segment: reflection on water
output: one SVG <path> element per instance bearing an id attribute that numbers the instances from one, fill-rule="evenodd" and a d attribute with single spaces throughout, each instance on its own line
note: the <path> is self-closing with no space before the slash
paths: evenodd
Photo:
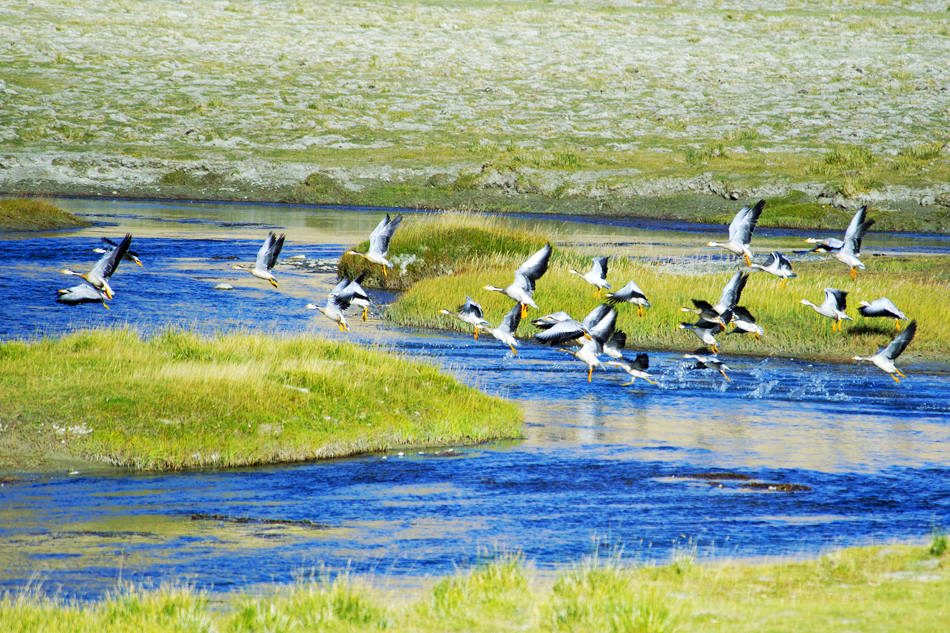
<path id="1" fill-rule="evenodd" d="M 24 475 L 5 480 L 0 488 L 0 588 L 23 587 L 34 579 L 65 596 L 96 597 L 113 588 L 119 578 L 151 585 L 174 580 L 220 591 L 290 580 L 312 568 L 380 574 L 391 580 L 448 574 L 496 551 L 519 551 L 543 570 L 573 562 L 598 549 L 615 552 L 631 562 L 662 561 L 689 542 L 702 557 L 802 555 L 835 545 L 927 538 L 933 525 L 950 524 L 950 385 L 945 368 L 907 365 L 908 380 L 898 385 L 872 367 L 747 358 L 729 359 L 731 383 L 714 372 L 692 372 L 677 354 L 651 354 L 651 371 L 660 384 L 622 387 L 627 375 L 598 369 L 589 385 L 582 365 L 561 353 L 526 343 L 515 357 L 497 342 L 408 330 L 393 333 L 376 318 L 354 325 L 350 340 L 385 346 L 441 365 L 469 384 L 523 403 L 526 423 L 522 440 L 491 445 L 234 471 L 141 475 L 102 470 L 69 475 Z M 0 339 L 54 335 L 81 327 L 127 325 L 151 333 L 169 326 L 191 327 L 206 332 L 234 328 L 343 337 L 333 325 L 303 308 L 333 283 L 325 268 L 349 245 L 366 238 L 381 213 L 229 206 L 69 201 L 113 225 L 42 236 L 19 235 L 5 241 L 6 271 L 0 278 Z M 112 283 L 117 293 L 110 312 L 93 305 L 71 307 L 54 304 L 55 290 L 65 285 L 61 267 L 90 265 L 100 235 L 117 236 L 130 229 L 146 268 L 122 267 Z M 279 290 L 230 267 L 235 258 L 250 262 L 268 229 L 288 231 L 278 270 Z M 611 227 L 630 244 L 646 238 L 627 227 Z M 234 285 L 235 291 L 211 290 L 219 281 Z"/>

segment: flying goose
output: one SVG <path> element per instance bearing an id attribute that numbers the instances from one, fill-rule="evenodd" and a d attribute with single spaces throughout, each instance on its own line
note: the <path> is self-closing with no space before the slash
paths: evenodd
<path id="1" fill-rule="evenodd" d="M 482 327 L 495 338 L 509 346 L 513 354 L 517 355 L 517 349 L 518 343 L 514 336 L 521 321 L 521 313 L 522 309 L 520 305 L 516 304 L 512 308 L 502 319 L 497 327 L 491 327 L 489 322 L 488 327 Z"/>
<path id="2" fill-rule="evenodd" d="M 545 331 L 537 334 L 535 337 L 538 342 L 549 345 L 558 344 L 563 344 L 581 339 L 587 339 L 591 337 L 590 331 L 613 310 L 609 305 L 599 304 L 586 316 L 582 322 L 578 322 L 565 313 L 556 313 L 535 320 L 535 325 Z M 559 320 L 549 325 L 547 320 L 557 315 Z M 562 318 L 558 315 L 564 315 L 567 318 Z"/>
<path id="3" fill-rule="evenodd" d="M 756 324 L 755 319 L 746 307 L 736 306 L 732 311 L 732 318 L 731 322 L 735 327 L 727 334 L 736 334 L 751 333 L 757 340 L 764 336 L 764 331 L 762 327 Z"/>
<path id="4" fill-rule="evenodd" d="M 608 256 L 592 257 L 592 267 L 587 273 L 581 273 L 573 269 L 569 269 L 569 273 L 577 275 L 587 282 L 593 285 L 597 288 L 595 296 L 599 296 L 603 289 L 611 289 L 611 285 L 606 281 Z"/>
<path id="5" fill-rule="evenodd" d="M 881 297 L 871 302 L 862 301 L 858 310 L 861 315 L 868 318 L 877 317 L 885 317 L 894 319 L 896 328 L 899 332 L 901 329 L 900 321 L 907 319 L 906 315 L 900 310 L 895 305 L 891 300 L 885 297 Z"/>
<path id="6" fill-rule="evenodd" d="M 704 300 L 691 299 L 694 308 L 683 307 L 680 311 L 696 313 L 703 319 L 709 321 L 716 321 L 734 308 L 738 304 L 743 290 L 748 280 L 749 274 L 738 270 L 724 286 L 718 304 L 712 305 Z M 724 319 L 723 326 L 727 325 L 729 321 Z"/>
<path id="7" fill-rule="evenodd" d="M 726 373 L 728 366 L 720 359 L 716 356 L 712 355 L 694 354 L 684 354 L 683 359 L 692 359 L 696 361 L 689 369 L 703 369 L 712 368 L 718 370 L 726 380 L 732 381 Z"/>
<path id="8" fill-rule="evenodd" d="M 77 305 L 83 303 L 100 303 L 107 309 L 111 309 L 105 302 L 106 297 L 105 293 L 86 283 L 81 284 L 65 289 L 58 290 L 57 302 L 69 305 Z"/>
<path id="9" fill-rule="evenodd" d="M 455 313 L 445 309 L 441 309 L 440 313 L 456 317 L 465 323 L 472 325 L 474 330 L 473 335 L 475 340 L 478 340 L 478 332 L 480 327 L 488 328 L 492 326 L 483 316 L 483 311 L 482 306 L 466 295 L 465 303 L 457 307 Z"/>
<path id="10" fill-rule="evenodd" d="M 85 280 L 89 285 L 105 294 L 107 299 L 112 299 L 114 294 L 108 282 L 110 277 L 115 271 L 119 263 L 124 256 L 128 249 L 132 238 L 131 234 L 127 234 L 117 247 L 103 255 L 88 273 L 79 273 L 67 268 L 60 271 L 65 274 L 78 276 Z"/>
<path id="11" fill-rule="evenodd" d="M 870 226 L 874 224 L 875 220 L 866 220 L 867 206 L 863 205 L 853 216 L 845 232 L 844 239 L 840 240 L 833 238 L 822 239 L 818 238 L 807 238 L 806 242 L 819 244 L 809 252 L 816 252 L 828 253 L 833 257 L 850 267 L 850 272 L 852 280 L 856 279 L 858 269 L 865 269 L 863 262 L 859 259 L 862 240 Z"/>
<path id="12" fill-rule="evenodd" d="M 371 233 L 369 239 L 369 247 L 367 253 L 361 253 L 351 249 L 347 253 L 364 258 L 373 263 L 380 264 L 385 277 L 387 277 L 387 268 L 391 268 L 394 266 L 387 258 L 390 241 L 396 229 L 404 217 L 401 214 L 392 219 L 388 213 L 380 221 Z"/>
<path id="13" fill-rule="evenodd" d="M 101 241 L 109 247 L 108 249 L 104 248 L 96 248 L 92 251 L 101 254 L 105 254 L 110 252 L 114 249 L 118 247 L 118 244 L 112 240 L 106 237 L 100 237 Z M 125 252 L 123 259 L 129 261 L 141 267 L 144 267 L 136 251 L 130 249 Z"/>
<path id="14" fill-rule="evenodd" d="M 365 276 L 365 271 L 362 271 L 355 279 L 351 280 L 345 278 L 340 283 L 347 282 L 341 287 L 334 288 L 331 294 L 337 294 L 343 302 L 362 308 L 361 319 L 367 321 L 368 308 L 370 304 L 370 299 L 364 288 L 360 285 Z"/>
<path id="15" fill-rule="evenodd" d="M 718 354 L 719 348 L 715 335 L 721 332 L 725 329 L 723 322 L 726 320 L 723 318 L 717 321 L 711 321 L 701 318 L 695 323 L 680 323 L 678 327 L 682 329 L 689 329 L 703 343 L 711 347 L 714 353 Z M 731 312 L 728 317 L 731 318 Z"/>
<path id="16" fill-rule="evenodd" d="M 277 288 L 278 284 L 271 271 L 277 260 L 278 255 L 284 243 L 285 236 L 283 233 L 278 237 L 274 232 L 270 232 L 258 252 L 253 267 L 249 267 L 239 264 L 232 265 L 232 268 L 246 271 L 258 278 L 268 281 L 273 287 Z"/>
<path id="17" fill-rule="evenodd" d="M 514 281 L 508 286 L 501 288 L 490 285 L 484 286 L 486 290 L 498 292 L 504 294 L 520 304 L 521 308 L 520 318 L 524 318 L 528 306 L 538 309 L 533 299 L 535 283 L 546 271 L 552 250 L 550 244 L 547 244 L 522 263 L 514 274 Z"/>
<path id="18" fill-rule="evenodd" d="M 819 306 L 806 299 L 802 299 L 801 303 L 812 308 L 820 315 L 835 319 L 831 329 L 841 331 L 841 320 L 854 320 L 845 313 L 847 292 L 839 289 L 831 288 L 824 288 L 825 298 L 821 305 Z"/>
<path id="19" fill-rule="evenodd" d="M 622 386 L 628 386 L 633 384 L 636 378 L 641 378 L 652 384 L 657 384 L 646 371 L 649 365 L 649 359 L 647 353 L 639 353 L 633 362 L 628 363 L 624 359 L 609 361 L 605 364 L 619 367 L 631 376 L 631 380 L 627 383 L 623 383 Z"/>
<path id="20" fill-rule="evenodd" d="M 603 350 L 604 343 L 608 341 L 613 332 L 617 317 L 617 311 L 611 308 L 603 318 L 589 330 L 590 338 L 585 340 L 579 350 L 561 348 L 557 350 L 567 352 L 586 364 L 588 368 L 588 382 L 591 382 L 593 369 L 601 364 L 599 357 Z"/>
<path id="21" fill-rule="evenodd" d="M 607 293 L 606 300 L 608 304 L 613 305 L 623 302 L 629 303 L 637 306 L 637 314 L 641 317 L 645 315 L 644 308 L 652 307 L 650 303 L 643 292 L 635 282 L 630 280 L 619 290 L 613 293 Z"/>
<path id="22" fill-rule="evenodd" d="M 347 322 L 345 318 L 344 311 L 350 306 L 349 301 L 337 294 L 331 294 L 328 297 L 325 306 L 321 306 L 311 303 L 306 305 L 306 309 L 316 310 L 320 312 L 329 319 L 337 324 L 341 332 L 349 332 L 350 330 Z"/>
<path id="23" fill-rule="evenodd" d="M 900 355 L 914 337 L 916 330 L 916 321 L 911 321 L 905 329 L 897 334 L 893 340 L 885 347 L 880 348 L 876 354 L 867 357 L 857 356 L 852 356 L 853 360 L 860 361 L 867 361 L 871 362 L 879 368 L 887 373 L 899 384 L 901 379 L 897 376 L 903 377 L 907 377 L 895 366 L 894 362 Z"/>
<path id="24" fill-rule="evenodd" d="M 764 207 L 765 200 L 760 200 L 752 207 L 744 206 L 736 215 L 729 226 L 729 236 L 728 241 L 724 243 L 713 241 L 708 242 L 709 247 L 721 247 L 745 259 L 747 265 L 751 265 L 751 252 L 749 246 L 757 221 Z"/>
<path id="25" fill-rule="evenodd" d="M 751 263 L 749 268 L 757 269 L 781 278 L 779 289 L 783 289 L 788 279 L 797 277 L 797 275 L 792 269 L 790 261 L 781 253 L 777 251 L 770 252 L 769 258 L 765 264 Z"/>

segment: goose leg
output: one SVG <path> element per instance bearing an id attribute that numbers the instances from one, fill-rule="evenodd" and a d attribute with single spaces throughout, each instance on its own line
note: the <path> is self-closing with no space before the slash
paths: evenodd
<path id="1" fill-rule="evenodd" d="M 527 311 L 527 304 L 522 303 L 521 306 L 521 319 L 525 318 Z"/>
<path id="2" fill-rule="evenodd" d="M 644 378 L 648 383 L 656 385 L 659 383 L 649 378 Z"/>
<path id="3" fill-rule="evenodd" d="M 634 384 L 635 380 L 636 379 L 631 379 L 630 382 L 620 384 L 622 385 L 620 386 L 628 386 Z"/>
<path id="4" fill-rule="evenodd" d="M 784 288 L 784 287 L 787 282 L 787 278 L 783 278 L 780 283 L 779 286 L 779 288 L 780 290 Z"/>
<path id="5" fill-rule="evenodd" d="M 479 336 L 478 332 L 478 328 L 476 327 L 474 330 L 473 334 L 474 336 L 474 340 L 477 341 Z"/>
<path id="6" fill-rule="evenodd" d="M 517 355 L 517 351 L 515 347 L 511 345 L 509 345 L 509 346 L 511 350 L 514 355 Z"/>
<path id="7" fill-rule="evenodd" d="M 850 270 L 850 274 L 853 281 L 855 281 L 856 280 L 857 272 L 855 268 L 853 266 Z"/>
<path id="8" fill-rule="evenodd" d="M 365 321 L 367 320 L 367 308 L 364 307 L 362 314 L 362 320 Z"/>
<path id="9" fill-rule="evenodd" d="M 897 330 L 897 331 L 901 331 L 902 327 L 901 329 L 900 321 L 896 319 L 895 320 L 895 326 Z"/>
<path id="10" fill-rule="evenodd" d="M 898 384 L 900 383 L 900 379 L 897 375 L 893 374 L 889 374 L 896 383 Z"/>
<path id="11" fill-rule="evenodd" d="M 900 370 L 895 368 L 895 372 L 900 376 L 906 378 L 906 377 Z"/>
<path id="12" fill-rule="evenodd" d="M 592 379 L 592 376 L 593 366 L 591 366 L 589 367 L 588 378 L 588 382 L 590 383 Z"/>
<path id="13" fill-rule="evenodd" d="M 731 380 L 725 372 L 724 370 L 720 369 L 720 372 L 727 381 L 731 381 Z"/>

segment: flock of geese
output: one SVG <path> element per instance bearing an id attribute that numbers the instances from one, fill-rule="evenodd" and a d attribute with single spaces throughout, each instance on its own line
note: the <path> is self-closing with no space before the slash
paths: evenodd
<path id="1" fill-rule="evenodd" d="M 787 257 L 779 252 L 772 252 L 764 263 L 752 262 L 751 237 L 766 201 L 760 200 L 756 205 L 743 207 L 730 224 L 727 242 L 710 241 L 707 246 L 723 248 L 744 260 L 747 268 L 736 272 L 723 289 L 717 304 L 693 298 L 693 306 L 680 309 L 698 315 L 698 321 L 680 323 L 678 327 L 691 332 L 709 349 L 682 356 L 694 362 L 692 369 L 715 369 L 728 381 L 727 366 L 720 358 L 716 336 L 732 324 L 731 333 L 748 333 L 758 338 L 765 334 L 749 310 L 738 303 L 751 271 L 760 270 L 781 279 L 780 287 L 796 276 Z M 649 356 L 641 351 L 632 360 L 624 356 L 626 333 L 616 328 L 618 304 L 634 305 L 641 318 L 651 305 L 642 289 L 631 279 L 618 291 L 606 294 L 605 300 L 579 321 L 562 310 L 531 321 L 539 331 L 534 337 L 540 344 L 555 346 L 587 365 L 587 382 L 591 382 L 594 368 L 608 366 L 619 367 L 630 376 L 629 386 L 638 378 L 656 384 L 648 372 Z M 536 284 L 547 270 L 552 251 L 548 243 L 516 268 L 512 282 L 503 288 L 487 284 L 483 289 L 507 295 L 514 303 L 496 327 L 484 318 L 482 307 L 469 296 L 455 311 L 440 310 L 471 326 L 476 342 L 481 330 L 506 345 L 517 355 L 518 340 L 514 336 L 529 307 L 538 308 L 533 298 Z M 80 277 L 84 283 L 59 291 L 58 302 L 69 304 L 96 302 L 108 308 L 106 302 L 115 295 L 108 281 L 122 259 L 143 266 L 135 251 L 130 250 L 131 234 L 118 243 L 102 238 L 107 248 L 95 249 L 103 255 L 87 274 L 65 269 L 61 272 Z M 871 362 L 898 382 L 904 375 L 894 364 L 916 333 L 916 320 L 901 328 L 906 316 L 885 296 L 870 302 L 862 302 L 858 312 L 865 317 L 893 318 L 898 333 L 890 343 L 870 356 L 852 356 L 853 360 Z M 868 208 L 862 207 L 853 217 L 842 240 L 809 238 L 805 241 L 817 245 L 807 252 L 827 253 L 850 268 L 852 280 L 865 266 L 860 259 L 861 240 L 874 221 L 866 218 Z M 367 292 L 361 285 L 365 272 L 354 279 L 342 278 L 330 292 L 324 305 L 306 304 L 337 324 L 341 332 L 350 332 L 345 313 L 352 305 L 361 309 L 364 322 L 371 302 Z M 403 216 L 390 217 L 388 213 L 372 231 L 367 252 L 347 251 L 381 267 L 385 278 L 393 265 L 388 258 L 389 243 Z M 258 251 L 254 266 L 232 266 L 279 287 L 272 271 L 286 237 L 271 232 Z M 800 301 L 818 314 L 833 320 L 832 329 L 840 330 L 842 320 L 854 320 L 846 314 L 846 292 L 836 288 L 824 288 L 825 300 L 817 305 L 806 299 Z M 608 257 L 593 257 L 589 272 L 569 271 L 595 287 L 597 297 L 612 287 L 607 280 Z"/>

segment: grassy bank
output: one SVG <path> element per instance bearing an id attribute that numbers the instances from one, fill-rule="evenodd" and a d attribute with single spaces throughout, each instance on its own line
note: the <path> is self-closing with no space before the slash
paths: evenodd
<path id="1" fill-rule="evenodd" d="M 209 631 L 232 633 L 275 631 L 390 631 L 394 632 L 483 631 L 566 632 L 570 631 L 647 632 L 652 633 L 798 631 L 900 631 L 907 633 L 942 631 L 950 613 L 946 598 L 950 589 L 950 558 L 923 547 L 896 546 L 856 548 L 829 553 L 814 560 L 768 564 L 721 563 L 697 564 L 686 552 L 668 566 L 631 568 L 604 561 L 579 565 L 552 578 L 543 577 L 517 557 L 508 557 L 445 580 L 414 601 L 383 595 L 378 590 L 344 577 L 333 581 L 305 583 L 264 596 L 235 596 L 222 608 L 203 593 L 182 587 L 148 592 L 131 590 L 85 607 L 27 594 L 0 597 L 0 618 L 8 632 L 89 633 L 159 633 Z"/>
<path id="2" fill-rule="evenodd" d="M 456 0 L 408 5 L 394 1 L 295 3 L 259 0 L 249 5 L 202 3 L 183 14 L 177 1 L 161 0 L 143 5 L 121 0 L 40 0 L 18 4 L 0 15 L 0 28 L 17 32 L 0 71 L 0 120 L 4 121 L 0 190 L 10 192 L 273 200 L 482 209 L 637 213 L 635 198 L 702 194 L 714 199 L 780 196 L 792 189 L 806 190 L 811 199 L 870 199 L 903 206 L 902 228 L 947 226 L 946 183 L 950 181 L 947 117 L 942 90 L 950 81 L 950 71 L 942 61 L 950 44 L 945 2 L 775 3 L 753 0 L 731 7 L 664 2 L 479 2 Z M 91 41 L 89 31 L 109 34 Z"/>
<path id="3" fill-rule="evenodd" d="M 32 343 L 6 342 L 0 345 L 0 469 L 29 469 L 60 460 L 83 460 L 145 470 L 235 466 L 336 457 L 403 446 L 477 442 L 520 434 L 520 408 L 459 384 L 433 367 L 351 344 L 306 338 L 277 338 L 254 335 L 234 335 L 206 340 L 184 332 L 170 332 L 146 341 L 128 331 L 92 331 Z"/>
<path id="4" fill-rule="evenodd" d="M 48 230 L 88 226 L 88 223 L 48 202 L 36 199 L 16 198 L 0 198 L 0 231 L 25 231 Z"/>
<path id="5" fill-rule="evenodd" d="M 924 257 L 875 257 L 867 260 L 868 269 L 852 281 L 845 266 L 834 260 L 795 263 L 798 277 L 779 290 L 777 278 L 756 272 L 749 279 L 741 300 L 765 330 L 766 336 L 759 340 L 746 335 L 718 336 L 724 354 L 732 353 L 837 360 L 845 360 L 856 354 L 869 355 L 894 335 L 893 320 L 863 318 L 856 312 L 860 301 L 886 296 L 904 309 L 909 318 L 918 320 L 918 334 L 906 353 L 906 358 L 945 359 L 950 352 L 950 324 L 945 318 L 945 298 L 950 290 L 950 258 L 942 256 Z M 699 340 L 676 325 L 696 318 L 679 310 L 694 298 L 716 303 L 733 271 L 699 262 L 694 265 L 660 265 L 649 261 L 617 257 L 609 265 L 608 281 L 618 290 L 631 278 L 644 290 L 653 307 L 640 319 L 632 306 L 620 305 L 617 326 L 628 334 L 627 349 L 691 351 L 699 346 Z M 454 309 L 468 294 L 483 305 L 487 319 L 496 324 L 510 308 L 511 300 L 501 294 L 482 290 L 486 284 L 504 286 L 511 282 L 513 271 L 544 237 L 532 235 L 529 240 L 514 233 L 508 239 L 524 239 L 524 247 L 493 250 L 493 237 L 487 233 L 476 241 L 485 249 L 472 254 L 470 260 L 457 262 L 453 274 L 423 279 L 413 285 L 387 312 L 387 317 L 397 324 L 469 331 L 459 320 L 438 313 L 441 308 Z M 534 298 L 540 310 L 531 312 L 531 318 L 562 309 L 580 319 L 599 303 L 592 286 L 567 271 L 571 268 L 585 272 L 590 268 L 590 258 L 565 249 L 555 249 L 548 271 L 538 282 Z M 856 320 L 845 323 L 842 333 L 831 331 L 831 320 L 821 317 L 799 302 L 804 297 L 820 305 L 825 287 L 836 287 L 848 291 L 848 313 Z M 426 218 L 414 221 L 419 242 L 426 243 Z M 522 322 L 517 333 L 524 338 L 536 333 L 528 318 Z M 433 233 L 445 231 L 443 219 Z M 496 225 L 492 231 L 502 231 L 502 225 Z"/>

